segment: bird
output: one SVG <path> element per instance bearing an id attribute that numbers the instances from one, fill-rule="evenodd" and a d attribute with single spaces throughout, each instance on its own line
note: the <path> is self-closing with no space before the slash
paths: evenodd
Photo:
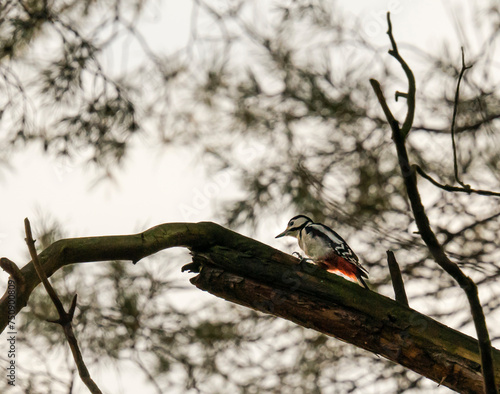
<path id="1" fill-rule="evenodd" d="M 360 264 L 359 259 L 342 237 L 329 227 L 321 223 L 316 223 L 311 219 L 304 215 L 298 215 L 289 220 L 286 230 L 274 237 L 292 236 L 297 238 L 299 246 L 310 259 L 317 265 L 328 272 L 337 274 L 368 289 L 367 285 L 363 278 L 368 278 L 368 271 Z"/>

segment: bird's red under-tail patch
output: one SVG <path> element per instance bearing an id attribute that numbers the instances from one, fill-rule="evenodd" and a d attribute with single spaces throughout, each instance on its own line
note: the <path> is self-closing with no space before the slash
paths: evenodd
<path id="1" fill-rule="evenodd" d="M 329 272 L 342 276 L 347 279 L 360 284 L 367 289 L 367 286 L 363 279 L 363 275 L 365 278 L 366 276 L 365 272 L 357 265 L 347 260 L 342 257 L 335 254 L 332 254 L 327 256 L 316 261 L 319 266 Z"/>

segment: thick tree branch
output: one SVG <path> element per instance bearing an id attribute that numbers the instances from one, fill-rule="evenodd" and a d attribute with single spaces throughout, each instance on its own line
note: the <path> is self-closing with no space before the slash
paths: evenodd
<path id="1" fill-rule="evenodd" d="M 201 271 L 192 281 L 195 285 L 231 301 L 293 321 L 306 327 L 315 329 L 375 353 L 409 368 L 435 381 L 461 392 L 479 392 L 483 380 L 479 374 L 481 358 L 476 340 L 449 328 L 384 296 L 366 290 L 335 275 L 327 273 L 308 263 L 299 264 L 299 260 L 261 243 L 243 236 L 213 223 L 197 223 L 172 223 L 159 225 L 140 234 L 119 236 L 75 238 L 57 241 L 39 254 L 40 263 L 49 278 L 57 269 L 69 264 L 94 261 L 121 260 L 137 261 L 162 249 L 178 246 L 188 247 L 193 255 L 193 261 L 188 268 Z M 31 292 L 40 281 L 31 262 L 21 269 L 27 288 L 18 294 L 18 311 L 27 302 Z M 7 299 L 5 294 L 0 301 L 0 328 L 4 329 L 7 316 Z M 495 350 L 493 355 L 500 366 L 500 352 Z M 500 370 L 495 373 L 500 379 Z"/>
<path id="2" fill-rule="evenodd" d="M 259 279 L 251 278 L 211 265 L 218 257 L 211 256 L 210 264 L 206 263 L 198 276 L 191 280 L 196 286 L 226 300 L 289 320 L 303 326 L 350 343 L 391 360 L 458 392 L 465 393 L 481 393 L 483 382 L 480 373 L 480 359 L 476 340 L 437 322 L 432 319 L 383 296 L 373 292 L 367 296 L 363 288 L 328 273 L 318 272 L 318 277 L 299 271 L 289 271 L 284 282 L 280 269 L 272 272 L 263 269 L 259 275 Z M 495 359 L 500 361 L 500 352 L 495 350 Z M 243 260 L 242 267 L 249 261 Z M 499 370 L 496 377 L 500 377 Z"/>
<path id="3" fill-rule="evenodd" d="M 38 277 L 43 284 L 45 288 L 56 308 L 59 315 L 59 319 L 51 322 L 59 324 L 62 328 L 69 345 L 79 373 L 80 378 L 87 387 L 91 393 L 97 394 L 101 394 L 102 392 L 92 378 L 86 366 L 75 335 L 72 326 L 72 321 L 76 307 L 77 295 L 74 296 L 72 302 L 69 312 L 66 312 L 62 303 L 55 290 L 51 285 L 39 261 L 37 252 L 35 246 L 35 242 L 32 235 L 31 226 L 29 221 L 26 217 L 25 224 L 26 242 Z"/>
<path id="4" fill-rule="evenodd" d="M 261 253 L 279 252 L 264 245 L 210 222 L 200 223 L 170 223 L 157 226 L 138 234 L 117 236 L 105 236 L 74 238 L 63 239 L 53 243 L 38 255 L 39 260 L 47 277 L 51 276 L 59 269 L 67 265 L 78 263 L 118 260 L 126 260 L 136 262 L 145 257 L 167 248 L 182 246 L 194 251 L 206 250 L 214 245 L 222 245 L 239 250 L 253 250 L 254 255 Z M 33 290 L 41 282 L 38 276 L 32 261 L 19 270 L 25 286 L 17 288 L 16 301 L 16 314 L 25 307 Z M 0 300 L 0 333 L 4 330 L 8 321 L 8 292 L 6 291 Z M 260 250 L 259 245 L 263 246 L 265 251 Z M 292 257 L 289 257 L 293 261 L 298 261 Z"/>
<path id="5" fill-rule="evenodd" d="M 399 163 L 407 192 L 418 229 L 423 240 L 426 244 L 435 261 L 459 284 L 467 296 L 478 339 L 478 343 L 481 356 L 481 364 L 484 382 L 484 391 L 489 394 L 497 394 L 491 344 L 483 310 L 479 300 L 477 287 L 473 280 L 464 274 L 459 267 L 448 258 L 436 237 L 431 227 L 422 202 L 417 185 L 415 170 L 410 165 L 405 143 L 406 134 L 399 128 L 399 124 L 395 120 L 391 112 L 387 118 L 392 130 L 392 138 L 396 147 Z M 377 81 L 370 80 L 384 113 L 390 111 Z M 393 47 L 393 51 L 398 52 L 392 33 L 389 13 L 387 14 L 389 27 L 388 34 Z M 415 82 L 407 71 L 408 66 L 398 58 L 407 76 L 410 88 Z M 415 108 L 408 108 L 408 112 L 413 112 Z"/>

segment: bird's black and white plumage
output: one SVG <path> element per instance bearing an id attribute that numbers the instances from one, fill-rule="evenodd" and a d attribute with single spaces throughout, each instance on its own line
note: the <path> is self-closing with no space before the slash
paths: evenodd
<path id="1" fill-rule="evenodd" d="M 367 271 L 361 265 L 358 258 L 349 246 L 340 235 L 326 225 L 319 223 L 315 223 L 308 217 L 303 215 L 299 215 L 292 218 L 289 222 L 285 231 L 275 237 L 278 238 L 287 235 L 297 237 L 300 248 L 318 265 L 329 272 L 338 274 L 349 280 L 357 282 L 366 288 L 368 288 L 363 278 L 368 278 Z"/>

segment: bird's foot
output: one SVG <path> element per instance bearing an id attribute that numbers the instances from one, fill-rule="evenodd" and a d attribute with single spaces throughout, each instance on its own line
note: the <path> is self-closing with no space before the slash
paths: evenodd
<path id="1" fill-rule="evenodd" d="M 311 267 L 318 267 L 314 264 L 314 260 L 310 258 L 306 257 L 303 257 L 300 253 L 296 252 L 293 252 L 292 255 L 293 255 L 299 259 L 299 265 L 301 266 L 302 270 L 306 272 L 311 271 Z"/>
<path id="2" fill-rule="evenodd" d="M 296 252 L 293 252 L 292 255 L 296 257 L 300 260 L 300 263 L 305 262 L 313 262 L 313 259 L 307 257 L 303 257 L 300 253 Z"/>

